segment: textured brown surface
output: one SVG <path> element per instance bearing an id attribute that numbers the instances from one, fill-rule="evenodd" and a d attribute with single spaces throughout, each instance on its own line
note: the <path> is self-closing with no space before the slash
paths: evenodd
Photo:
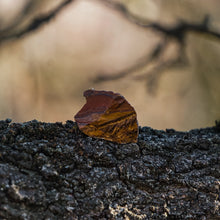
<path id="1" fill-rule="evenodd" d="M 49 123 L 39 122 L 35 120 L 23 123 L 11 123 L 11 119 L 0 121 L 0 219 L 17 220 L 127 220 L 220 220 L 220 124 L 211 128 L 197 129 L 187 132 L 178 132 L 173 129 L 157 130 L 147 127 L 139 127 L 138 143 L 131 143 L 122 145 L 103 140 L 88 137 L 78 130 L 75 123 L 71 120 L 64 123 Z"/>
<path id="2" fill-rule="evenodd" d="M 136 113 L 133 107 L 128 103 L 124 97 L 119 94 L 108 91 L 87 90 L 83 93 L 87 101 L 80 111 L 75 115 L 75 119 L 77 123 L 80 130 L 84 133 L 89 136 L 103 139 L 108 140 L 119 143 L 126 143 L 137 142 L 138 130 L 138 125 L 137 120 Z"/>

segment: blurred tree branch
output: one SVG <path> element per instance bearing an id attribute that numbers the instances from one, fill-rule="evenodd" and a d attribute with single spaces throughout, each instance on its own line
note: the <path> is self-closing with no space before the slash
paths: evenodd
<path id="1" fill-rule="evenodd" d="M 19 14 L 17 15 L 16 19 L 13 19 L 10 24 L 8 24 L 5 28 L 1 28 L 0 31 L 0 36 L 6 35 L 10 32 L 20 24 L 21 24 L 26 17 L 28 13 L 32 10 L 31 9 L 35 7 L 35 3 L 36 3 L 35 1 L 27 0 Z"/>
<path id="2" fill-rule="evenodd" d="M 156 83 L 164 70 L 168 68 L 171 68 L 177 65 L 187 64 L 187 58 L 185 50 L 185 45 L 186 35 L 190 32 L 197 33 L 212 37 L 218 40 L 220 39 L 220 33 L 210 27 L 210 17 L 206 15 L 201 22 L 196 23 L 192 23 L 182 20 L 171 26 L 166 26 L 160 23 L 149 20 L 132 13 L 124 4 L 111 0 L 96 0 L 96 1 L 109 7 L 118 12 L 126 19 L 133 24 L 147 30 L 151 29 L 153 31 L 160 34 L 162 36 L 162 40 L 154 47 L 151 53 L 147 51 L 145 56 L 137 61 L 132 65 L 117 73 L 109 75 L 102 73 L 97 76 L 94 80 L 94 82 L 98 83 L 106 81 L 120 79 L 141 69 L 154 62 L 155 62 L 154 68 L 144 74 L 136 79 L 141 79 L 145 78 L 149 87 L 150 92 Z M 63 8 L 75 0 L 67 0 L 63 1 L 56 7 L 47 13 L 41 14 L 35 17 L 25 26 L 17 30 L 17 26 L 24 21 L 36 3 L 37 2 L 27 0 L 27 2 L 20 14 L 9 26 L 0 30 L 0 44 L 9 40 L 20 38 L 36 30 L 46 23 L 51 21 Z M 176 57 L 168 58 L 164 60 L 166 50 L 174 40 L 178 46 Z"/>
<path id="3" fill-rule="evenodd" d="M 162 73 L 165 69 L 175 67 L 178 65 L 187 65 L 187 58 L 185 48 L 186 35 L 190 32 L 198 33 L 204 36 L 208 36 L 220 42 L 220 32 L 215 30 L 210 27 L 210 16 L 206 15 L 202 21 L 197 23 L 189 22 L 181 20 L 172 26 L 166 26 L 159 23 L 148 20 L 140 17 L 134 14 L 127 9 L 126 6 L 121 3 L 114 1 L 110 0 L 106 0 L 102 1 L 98 0 L 100 2 L 113 9 L 117 11 L 126 19 L 130 22 L 138 26 L 147 30 L 151 29 L 152 31 L 157 32 L 162 36 L 162 42 L 159 42 L 154 48 L 150 54 L 145 56 L 141 59 L 137 61 L 131 66 L 117 73 L 107 75 L 104 73 L 99 74 L 94 80 L 94 82 L 98 83 L 106 81 L 119 79 L 134 73 L 139 70 L 145 67 L 153 61 L 157 63 L 151 71 L 149 71 L 140 77 L 135 78 L 140 79 L 146 78 L 149 92 L 153 91 Z M 161 59 L 169 45 L 173 41 L 177 42 L 178 47 L 176 57 L 172 58 L 168 58 L 163 61 Z"/>
<path id="4" fill-rule="evenodd" d="M 56 17 L 56 16 L 63 8 L 69 4 L 75 0 L 66 0 L 62 2 L 48 13 L 42 14 L 34 18 L 28 25 L 24 27 L 19 30 L 12 30 L 21 23 L 26 17 L 25 15 L 27 15 L 29 10 L 34 6 L 35 2 L 36 1 L 28 1 L 26 5 L 23 10 L 18 17 L 12 24 L 2 30 L 0 30 L 0 44 L 6 41 L 13 39 L 21 38 L 22 37 L 29 33 L 34 31 L 41 27 L 44 24 L 51 21 L 52 19 Z"/>
<path id="5" fill-rule="evenodd" d="M 163 34 L 181 41 L 184 39 L 186 33 L 191 32 L 189 31 L 196 32 L 206 34 L 213 37 L 220 39 L 220 32 L 215 31 L 210 28 L 210 16 L 206 15 L 203 21 L 199 23 L 191 23 L 184 21 L 179 21 L 175 26 L 167 27 L 155 22 L 139 17 L 128 10 L 125 5 L 122 4 L 111 0 L 106 0 L 102 1 L 98 0 L 105 5 L 116 10 L 124 17 L 132 23 L 133 23 L 143 28 L 147 28 L 148 29 L 150 28 L 155 31 L 158 31 Z"/>

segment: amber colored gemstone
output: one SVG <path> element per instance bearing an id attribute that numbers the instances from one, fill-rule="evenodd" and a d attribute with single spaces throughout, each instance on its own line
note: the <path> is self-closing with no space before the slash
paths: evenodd
<path id="1" fill-rule="evenodd" d="M 135 111 L 133 107 L 128 103 L 124 97 L 117 93 L 114 93 L 110 91 L 104 91 L 88 90 L 83 93 L 86 98 L 86 103 L 79 112 L 75 115 L 75 119 L 80 130 L 85 134 L 89 136 L 103 139 L 108 140 L 119 143 L 136 143 L 138 135 L 138 129 L 137 116 Z"/>

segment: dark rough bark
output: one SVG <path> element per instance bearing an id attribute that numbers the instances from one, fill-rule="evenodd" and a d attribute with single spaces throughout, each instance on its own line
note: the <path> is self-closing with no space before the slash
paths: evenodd
<path id="1" fill-rule="evenodd" d="M 10 120 L 0 121 L 0 219 L 7 219 L 110 219 L 220 219 L 220 130 L 218 126 L 204 129 L 196 129 L 189 132 L 177 132 L 171 129 L 166 131 L 154 130 L 148 127 L 140 128 L 139 140 L 137 144 L 126 144 L 122 145 L 85 136 L 78 130 L 74 122 L 68 120 L 66 124 L 58 123 L 45 123 L 34 121 L 23 123 L 10 123 Z"/>

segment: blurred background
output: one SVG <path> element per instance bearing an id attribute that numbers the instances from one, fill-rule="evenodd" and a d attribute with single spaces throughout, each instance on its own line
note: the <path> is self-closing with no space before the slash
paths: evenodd
<path id="1" fill-rule="evenodd" d="M 188 31 L 178 38 L 178 34 L 172 36 L 152 28 L 152 24 L 158 24 L 164 27 L 175 27 L 182 22 L 204 26 L 220 34 L 220 16 L 219 12 L 220 0 L 177 0 L 77 0 L 73 1 L 55 0 L 44 1 L 40 0 L 0 0 L 0 119 L 11 118 L 17 122 L 21 122 L 35 119 L 47 122 L 74 120 L 74 116 L 80 109 L 85 102 L 83 91 L 90 88 L 117 92 L 121 94 L 133 105 L 137 112 L 139 124 L 157 129 L 173 128 L 180 130 L 186 130 L 214 125 L 214 121 L 220 118 L 220 37 L 214 37 L 210 34 Z M 51 19 L 44 23 L 40 20 L 50 14 L 54 15 Z"/>

